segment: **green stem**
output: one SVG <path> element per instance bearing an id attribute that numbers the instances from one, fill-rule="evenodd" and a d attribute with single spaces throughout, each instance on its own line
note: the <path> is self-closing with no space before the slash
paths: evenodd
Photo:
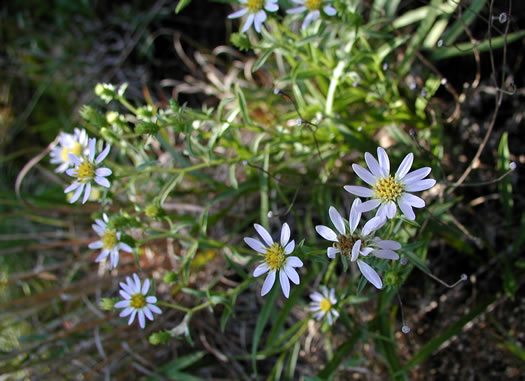
<path id="1" fill-rule="evenodd" d="M 122 105 L 126 106 L 125 107 L 136 115 L 137 113 L 137 108 L 136 108 L 129 103 L 123 96 L 119 96 L 118 99 Z"/>

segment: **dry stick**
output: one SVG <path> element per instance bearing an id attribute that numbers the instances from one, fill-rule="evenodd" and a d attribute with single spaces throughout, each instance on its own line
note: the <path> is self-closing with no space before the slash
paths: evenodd
<path id="1" fill-rule="evenodd" d="M 488 141 L 494 127 L 504 93 L 502 92 L 497 92 L 496 99 L 496 105 L 487 131 L 474 157 L 469 165 L 459 179 L 451 187 L 447 192 L 449 194 L 453 192 L 455 188 L 462 184 L 468 176 L 481 155 Z M 496 88 L 499 88 L 496 78 L 496 72 L 491 41 L 492 36 L 491 32 L 492 26 L 493 0 L 491 0 L 490 6 L 489 17 L 488 39 L 489 43 L 489 52 L 493 76 Z M 506 54 L 507 38 L 510 22 L 507 22 L 504 34 L 503 66 L 506 64 Z M 502 71 L 502 78 L 501 83 L 504 84 L 505 75 L 504 68 Z M 511 13 L 511 8 L 512 0 L 509 4 L 509 20 Z"/>
<path id="2" fill-rule="evenodd" d="M 28 208 L 32 209 L 33 207 L 23 199 L 20 190 L 23 180 L 27 174 L 32 168 L 35 165 L 55 147 L 58 143 L 60 139 L 60 136 L 57 136 L 43 151 L 34 157 L 27 163 L 24 166 L 18 175 L 15 184 L 15 193 L 18 200 Z"/>

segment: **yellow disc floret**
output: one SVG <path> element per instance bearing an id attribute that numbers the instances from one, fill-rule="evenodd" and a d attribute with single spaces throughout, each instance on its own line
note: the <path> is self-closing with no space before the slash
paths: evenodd
<path id="1" fill-rule="evenodd" d="M 116 232 L 112 230 L 106 230 L 102 238 L 103 246 L 103 248 L 108 250 L 112 249 L 116 245 L 118 241 Z"/>
<path id="2" fill-rule="evenodd" d="M 397 201 L 402 194 L 404 189 L 402 184 L 397 180 L 390 175 L 389 175 L 378 180 L 378 182 L 373 186 L 373 190 L 375 194 L 375 197 L 379 199 L 383 202 L 393 201 Z"/>
<path id="3" fill-rule="evenodd" d="M 76 177 L 77 177 L 79 182 L 88 182 L 92 180 L 94 178 L 95 174 L 95 168 L 94 164 L 86 160 L 85 160 L 78 166 Z"/>
<path id="4" fill-rule="evenodd" d="M 145 296 L 139 293 L 132 295 L 130 302 L 130 306 L 136 309 L 141 309 L 146 306 L 146 301 Z"/>
<path id="5" fill-rule="evenodd" d="M 306 0 L 305 3 L 305 7 L 310 11 L 319 10 L 321 6 L 322 2 L 322 0 Z"/>
<path id="6" fill-rule="evenodd" d="M 73 146 L 74 147 L 63 147 L 61 151 L 61 158 L 62 162 L 70 162 L 70 160 L 68 154 L 71 153 L 79 157 L 82 153 L 82 148 L 83 148 L 81 144 L 77 142 L 75 142 Z"/>
<path id="7" fill-rule="evenodd" d="M 326 298 L 322 300 L 321 299 L 320 306 L 321 311 L 325 312 L 325 313 L 329 311 L 332 307 L 332 305 L 328 298 Z"/>
<path id="8" fill-rule="evenodd" d="M 265 0 L 248 0 L 246 5 L 250 12 L 255 13 L 260 11 L 263 9 L 264 1 Z"/>
<path id="9" fill-rule="evenodd" d="M 274 243 L 266 250 L 265 257 L 265 261 L 269 268 L 273 271 L 279 270 L 283 267 L 285 260 L 285 255 L 284 250 L 278 243 Z"/>

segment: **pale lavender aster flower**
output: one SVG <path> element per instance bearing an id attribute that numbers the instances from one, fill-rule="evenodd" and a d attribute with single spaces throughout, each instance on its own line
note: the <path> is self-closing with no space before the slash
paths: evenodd
<path id="1" fill-rule="evenodd" d="M 297 285 L 300 283 L 299 275 L 295 269 L 303 266 L 302 260 L 295 256 L 288 256 L 295 250 L 295 244 L 294 240 L 290 240 L 290 229 L 287 223 L 284 223 L 281 230 L 280 242 L 274 242 L 271 236 L 265 228 L 258 224 L 253 224 L 256 230 L 263 240 L 264 243 L 256 239 L 248 237 L 244 238 L 245 243 L 263 256 L 263 261 L 254 271 L 253 276 L 257 277 L 263 274 L 268 273 L 262 287 L 261 294 L 263 296 L 267 294 L 272 288 L 278 273 L 283 295 L 288 298 L 290 290 L 290 280 Z"/>
<path id="2" fill-rule="evenodd" d="M 91 249 L 103 249 L 95 261 L 100 262 L 110 256 L 110 268 L 116 268 L 119 260 L 119 251 L 122 250 L 131 253 L 132 251 L 131 247 L 127 244 L 120 241 L 121 237 L 121 233 L 113 229 L 107 228 L 108 219 L 107 215 L 103 213 L 103 219 L 96 219 L 94 224 L 92 226 L 101 239 L 93 242 L 87 246 Z"/>
<path id="3" fill-rule="evenodd" d="M 340 315 L 334 308 L 337 302 L 335 295 L 335 291 L 332 287 L 329 291 L 325 285 L 320 287 L 321 292 L 315 292 L 309 295 L 312 300 L 310 304 L 310 311 L 314 313 L 313 317 L 317 320 L 321 320 L 322 318 L 326 316 L 329 325 L 332 325 L 333 321 Z"/>
<path id="4" fill-rule="evenodd" d="M 272 12 L 277 11 L 279 7 L 278 0 L 238 0 L 243 5 L 241 9 L 229 15 L 228 18 L 232 19 L 241 17 L 245 15 L 248 15 L 244 24 L 241 30 L 244 34 L 251 26 L 253 24 L 256 31 L 260 33 L 263 22 L 266 20 L 267 16 L 265 11 Z"/>
<path id="5" fill-rule="evenodd" d="M 77 156 L 71 153 L 68 153 L 70 160 L 74 163 L 75 167 L 67 170 L 66 174 L 75 178 L 74 182 L 64 190 L 64 193 L 75 191 L 70 203 L 76 202 L 84 191 L 83 204 L 88 200 L 91 193 L 92 185 L 93 181 L 99 185 L 108 188 L 110 187 L 110 183 L 106 177 L 111 175 L 112 171 L 108 168 L 102 167 L 100 165 L 102 161 L 106 158 L 110 150 L 110 145 L 106 145 L 104 149 L 95 159 L 96 149 L 96 138 L 89 139 L 87 155 Z"/>
<path id="6" fill-rule="evenodd" d="M 319 18 L 321 14 L 320 9 L 322 8 L 325 14 L 329 16 L 334 16 L 337 12 L 335 8 L 330 5 L 331 0 L 291 0 L 301 6 L 287 10 L 287 13 L 292 14 L 296 14 L 301 13 L 306 11 L 308 12 L 302 24 L 301 29 L 306 29 L 311 22 Z"/>
<path id="7" fill-rule="evenodd" d="M 425 201 L 419 197 L 408 192 L 416 192 L 426 190 L 434 186 L 436 182 L 434 179 L 424 179 L 431 171 L 430 167 L 421 168 L 410 172 L 414 157 L 412 153 L 407 154 L 393 177 L 390 174 L 390 162 L 387 154 L 382 147 L 378 147 L 377 152 L 379 161 L 374 158 L 374 156 L 367 152 L 365 154 L 365 160 L 370 171 L 357 164 L 353 164 L 352 167 L 358 176 L 372 188 L 368 188 L 361 186 L 352 186 L 348 185 L 344 187 L 346 191 L 360 197 L 372 198 L 372 199 L 363 203 L 360 208 L 360 212 L 366 212 L 379 207 L 375 216 L 383 216 L 390 219 L 394 217 L 397 211 L 396 203 L 407 219 L 412 220 L 416 219 L 412 208 L 423 208 L 425 205 Z"/>
<path id="8" fill-rule="evenodd" d="M 59 137 L 59 144 L 52 149 L 50 153 L 51 158 L 50 163 L 53 164 L 58 164 L 58 167 L 54 171 L 58 173 L 62 173 L 75 164 L 69 159 L 69 153 L 79 156 L 87 154 L 88 138 L 86 131 L 82 129 L 75 128 L 73 134 L 60 132 Z"/>
<path id="9" fill-rule="evenodd" d="M 360 199 L 356 197 L 351 208 L 348 224 L 350 228 L 348 234 L 346 230 L 346 222 L 332 205 L 329 209 L 330 218 L 337 231 L 323 225 L 317 225 L 315 228 L 319 235 L 328 240 L 333 242 L 333 246 L 327 248 L 327 256 L 332 259 L 339 253 L 341 254 L 352 262 L 356 262 L 360 271 L 366 279 L 378 289 L 382 289 L 382 283 L 381 279 L 375 270 L 369 265 L 358 257 L 372 255 L 379 258 L 395 260 L 400 259 L 395 250 L 399 250 L 401 246 L 398 242 L 390 240 L 383 240 L 379 238 L 373 237 L 373 233 L 382 227 L 386 223 L 386 218 L 382 216 L 377 216 L 369 220 L 362 228 L 360 234 L 355 231 L 361 218 L 360 208 L 362 204 Z"/>
<path id="10" fill-rule="evenodd" d="M 146 318 L 151 321 L 154 319 L 153 313 L 160 314 L 163 312 L 155 305 L 158 299 L 154 296 L 147 296 L 150 285 L 149 279 L 146 279 L 142 285 L 140 279 L 137 274 L 133 274 L 133 280 L 129 277 L 126 278 L 126 283 L 120 282 L 121 289 L 119 293 L 123 298 L 124 300 L 118 302 L 113 306 L 116 308 L 125 308 L 120 314 L 119 317 L 125 317 L 129 315 L 128 325 L 131 325 L 138 314 L 139 327 L 144 328 L 145 326 Z"/>

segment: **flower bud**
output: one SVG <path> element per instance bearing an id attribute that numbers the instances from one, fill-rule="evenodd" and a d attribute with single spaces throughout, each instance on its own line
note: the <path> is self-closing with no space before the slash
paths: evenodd
<path id="1" fill-rule="evenodd" d="M 101 98 L 104 102 L 108 103 L 117 98 L 117 93 L 114 86 L 111 84 L 104 83 L 100 83 L 95 86 L 95 94 Z"/>
<path id="2" fill-rule="evenodd" d="M 147 217 L 151 218 L 155 218 L 160 217 L 163 215 L 164 215 L 164 210 L 159 206 L 155 204 L 149 204 L 144 210 L 144 211 Z"/>
<path id="3" fill-rule="evenodd" d="M 136 133 L 141 134 L 146 134 L 153 135 L 157 133 L 160 129 L 160 127 L 154 123 L 150 122 L 142 122 L 142 123 L 137 124 L 135 129 Z"/>
<path id="4" fill-rule="evenodd" d="M 164 331 L 160 331 L 152 334 L 149 338 L 149 343 L 153 345 L 165 344 L 166 343 L 170 340 L 171 336 L 168 332 Z"/>
<path id="5" fill-rule="evenodd" d="M 176 273 L 172 271 L 168 271 L 164 276 L 163 278 L 163 282 L 166 283 L 173 283 L 177 281 L 178 277 Z"/>
<path id="6" fill-rule="evenodd" d="M 400 280 L 399 274 L 395 271 L 394 270 L 386 272 L 383 278 L 385 284 L 392 287 L 398 285 Z"/>
<path id="7" fill-rule="evenodd" d="M 82 118 L 88 122 L 88 123 L 92 124 L 97 127 L 103 127 L 107 125 L 106 118 L 99 112 L 93 108 L 87 105 L 83 105 L 79 112 Z"/>
<path id="8" fill-rule="evenodd" d="M 115 298 L 102 298 L 99 304 L 100 309 L 104 310 L 109 311 L 114 309 L 114 304 L 119 300 Z"/>

